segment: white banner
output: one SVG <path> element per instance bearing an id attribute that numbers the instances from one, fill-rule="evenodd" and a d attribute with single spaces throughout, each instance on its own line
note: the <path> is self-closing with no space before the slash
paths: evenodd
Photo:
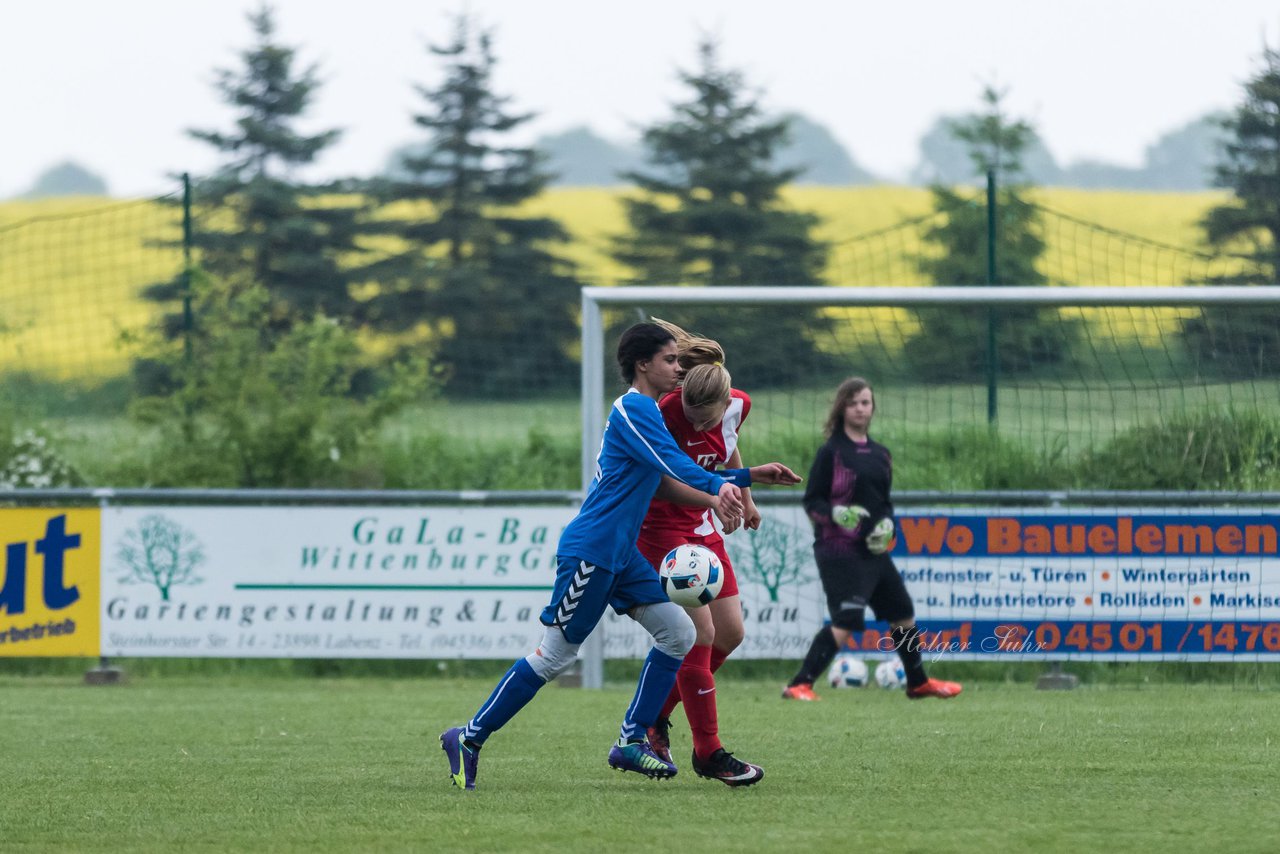
<path id="1" fill-rule="evenodd" d="M 536 617 L 549 598 L 554 576 L 554 547 L 572 512 L 564 508 L 376 508 L 228 507 L 206 508 L 116 507 L 103 512 L 102 654 L 113 656 L 384 658 L 507 658 L 530 651 L 542 633 Z"/>
<path id="2" fill-rule="evenodd" d="M 115 507 L 103 511 L 101 653 L 110 656 L 393 658 L 504 658 L 527 654 L 542 637 L 537 615 L 550 599 L 554 578 L 554 548 L 573 509 L 534 507 L 395 508 L 213 507 Z M 803 654 L 825 611 L 811 556 L 811 533 L 799 510 L 771 507 L 760 532 L 730 536 L 730 552 L 737 569 L 748 633 L 739 657 L 793 657 Z M 631 621 L 610 611 L 605 618 L 608 657 L 642 657 L 650 646 L 648 635 Z"/>
<path id="3" fill-rule="evenodd" d="M 539 507 L 202 507 L 114 507 L 102 511 L 101 652 L 109 656 L 367 658 L 513 658 L 533 650 L 543 631 L 537 618 L 553 590 L 556 542 L 573 509 Z M 926 642 L 935 657 L 1050 659 L 1251 659 L 1280 657 L 1280 560 L 1276 542 L 1280 523 L 1274 511 L 1140 510 L 1074 512 L 1004 509 L 923 511 L 901 516 L 893 554 L 911 593 Z M 747 632 L 737 658 L 800 658 L 827 614 L 812 552 L 812 531 L 800 506 L 768 506 L 760 530 L 737 532 L 726 539 L 738 580 Z M 604 621 L 607 658 L 635 658 L 648 652 L 649 636 L 629 619 L 608 612 Z M 887 657 L 884 624 L 876 623 L 853 643 L 869 657 Z"/>

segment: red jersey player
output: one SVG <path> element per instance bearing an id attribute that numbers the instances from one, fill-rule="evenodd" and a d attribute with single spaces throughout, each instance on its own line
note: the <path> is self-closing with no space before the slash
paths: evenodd
<path id="1" fill-rule="evenodd" d="M 744 638 L 741 604 L 735 575 L 711 509 L 664 500 L 681 493 L 677 484 L 664 482 L 646 516 L 636 545 L 656 570 L 669 550 L 688 542 L 705 546 L 718 555 L 726 575 L 720 594 L 707 606 L 687 610 L 697 629 L 697 640 L 677 672 L 677 682 L 648 737 L 656 753 L 669 757 L 669 715 L 683 701 L 693 737 L 693 768 L 699 776 L 718 779 L 731 786 L 751 785 L 763 777 L 763 768 L 737 759 L 720 745 L 713 674 Z M 752 406 L 748 394 L 731 387 L 731 378 L 723 366 L 724 354 L 717 342 L 690 336 L 678 327 L 657 321 L 675 334 L 684 375 L 681 388 L 664 396 L 659 402 L 664 421 L 680 447 L 703 468 L 743 467 L 738 447 L 738 433 Z M 801 480 L 794 472 L 777 462 L 751 468 L 754 482 L 793 484 Z M 762 519 L 747 489 L 742 490 L 744 513 L 741 519 L 722 519 L 725 532 L 730 533 L 739 525 L 757 529 Z"/>

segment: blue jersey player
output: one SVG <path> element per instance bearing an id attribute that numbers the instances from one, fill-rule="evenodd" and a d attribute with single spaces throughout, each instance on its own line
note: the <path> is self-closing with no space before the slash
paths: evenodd
<path id="1" fill-rule="evenodd" d="M 634 697 L 625 712 L 619 738 L 608 754 L 608 765 L 622 771 L 635 771 L 652 778 L 672 778 L 678 769 L 654 753 L 645 738 L 674 684 L 679 665 L 695 641 L 695 629 L 684 609 L 669 602 L 650 563 L 638 551 L 636 539 L 655 492 L 665 476 L 699 490 L 722 518 L 743 514 L 741 491 L 733 481 L 749 485 L 748 470 L 716 473 L 701 468 L 678 446 L 665 425 L 656 400 L 676 388 L 681 372 L 674 335 L 655 323 L 639 323 L 626 330 L 618 343 L 617 360 L 624 380 L 632 387 L 613 403 L 604 432 L 594 480 L 580 510 L 562 534 L 557 549 L 557 575 L 550 602 L 540 615 L 545 635 L 533 653 L 513 663 L 491 694 L 465 725 L 448 729 L 439 736 L 455 786 L 475 789 L 479 753 L 488 738 L 530 702 L 539 689 L 573 663 L 581 646 L 609 606 L 637 621 L 653 636 L 654 644 L 643 665 Z"/>

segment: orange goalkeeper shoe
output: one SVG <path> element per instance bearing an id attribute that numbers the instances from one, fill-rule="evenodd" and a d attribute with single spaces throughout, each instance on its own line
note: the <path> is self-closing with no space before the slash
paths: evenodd
<path id="1" fill-rule="evenodd" d="M 817 701 L 821 699 L 813 690 L 811 683 L 803 683 L 785 687 L 782 692 L 782 698 L 787 699 L 807 701 Z"/>
<path id="2" fill-rule="evenodd" d="M 959 683 L 930 678 L 924 683 L 914 688 L 908 688 L 906 693 L 909 699 L 918 699 L 928 697 L 937 697 L 943 699 L 955 697 L 961 693 L 963 686 Z"/>

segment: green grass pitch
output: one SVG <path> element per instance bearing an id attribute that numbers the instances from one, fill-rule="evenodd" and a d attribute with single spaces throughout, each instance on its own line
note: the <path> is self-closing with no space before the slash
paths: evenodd
<path id="1" fill-rule="evenodd" d="M 86 687 L 75 677 L 0 676 L 0 851 L 242 851 L 801 852 L 1175 850 L 1272 851 L 1280 849 L 1275 810 L 1280 724 L 1276 690 L 1217 685 L 1086 686 L 1071 692 L 1038 692 L 1027 685 L 971 682 L 957 700 L 912 702 L 880 689 L 824 690 L 821 703 L 783 702 L 776 681 L 721 679 L 718 693 L 725 746 L 767 769 L 760 785 L 737 790 L 694 776 L 688 766 L 689 736 L 680 711 L 672 731 L 679 776 L 662 783 L 610 770 L 604 761 L 632 687 L 618 682 L 597 693 L 550 685 L 510 725 L 491 739 L 481 758 L 478 791 L 452 789 L 436 735 L 472 713 L 494 684 L 489 678 L 267 678 L 217 674 L 135 679 L 121 686 Z"/>

